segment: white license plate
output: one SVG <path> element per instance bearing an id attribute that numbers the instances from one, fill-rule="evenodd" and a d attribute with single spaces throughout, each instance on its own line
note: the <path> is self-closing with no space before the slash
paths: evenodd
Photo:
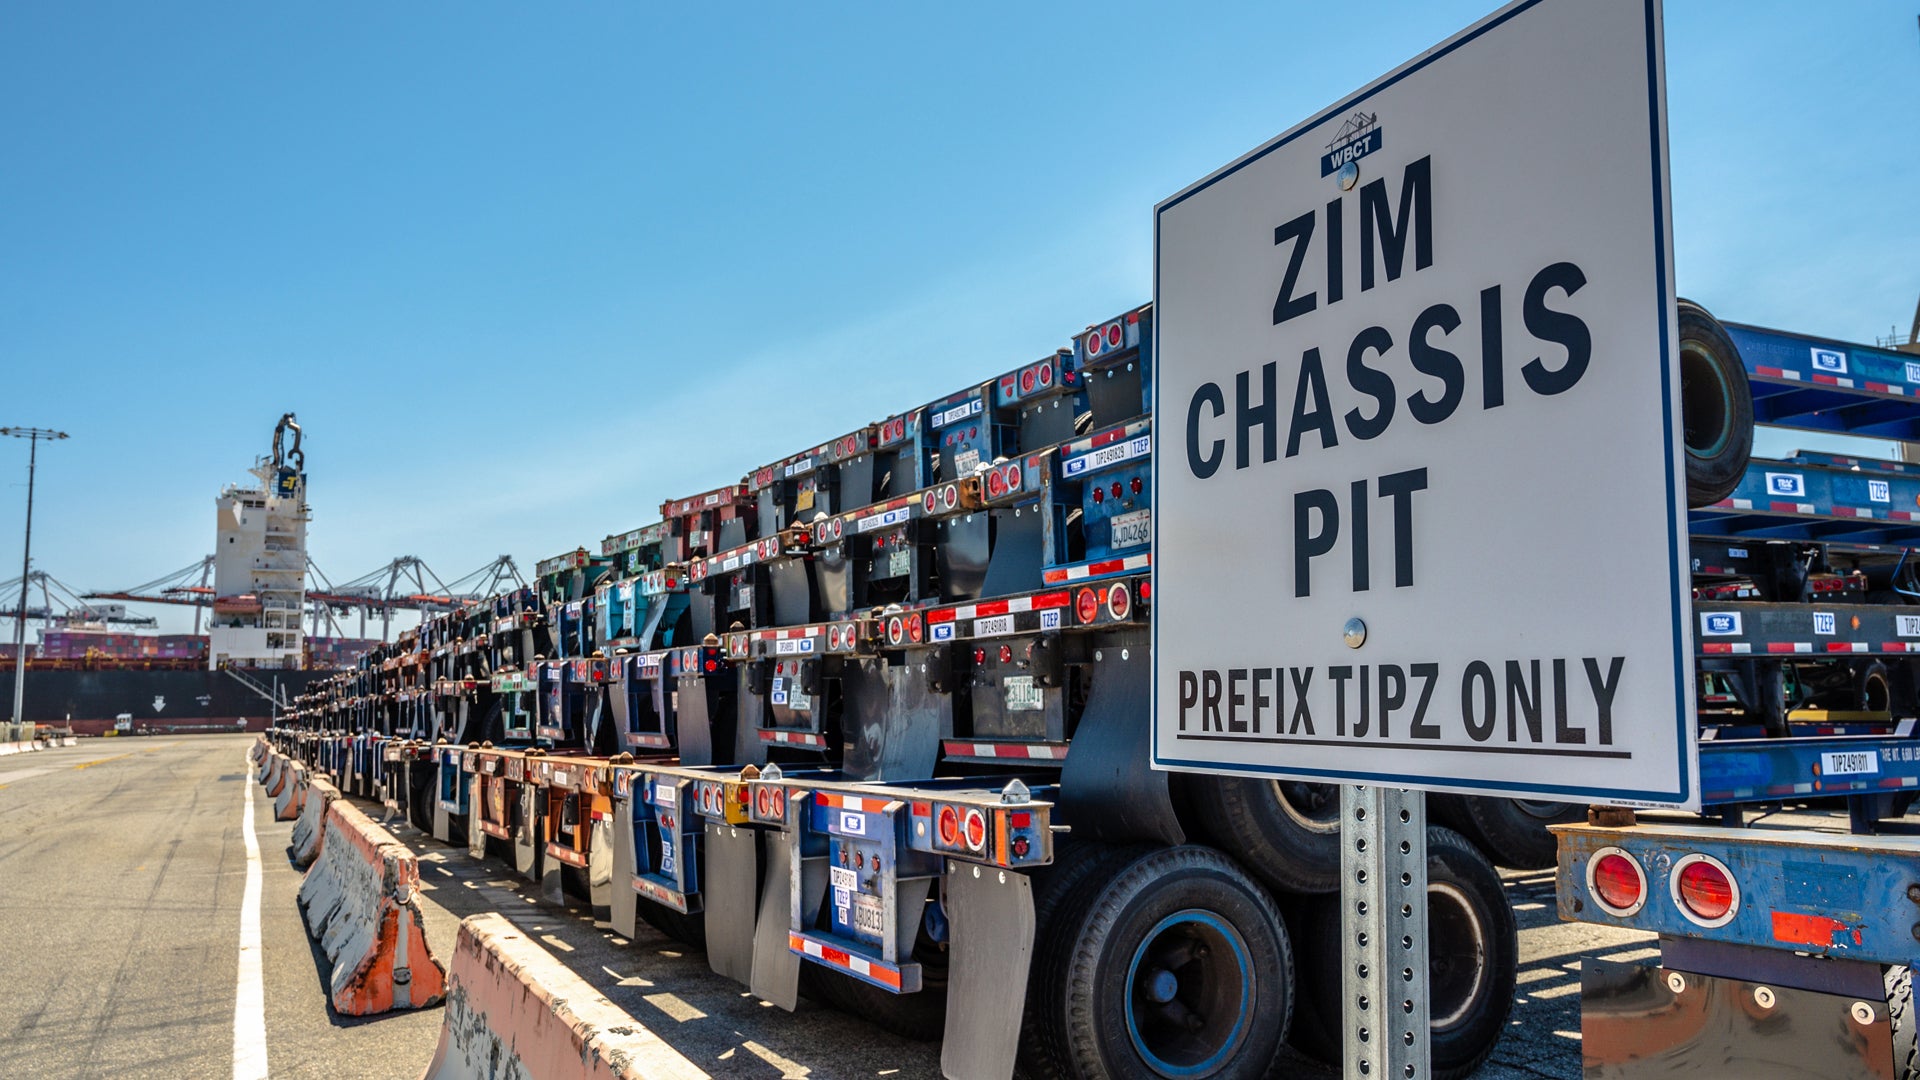
<path id="1" fill-rule="evenodd" d="M 980 638 L 1009 634 L 1014 632 L 1014 617 L 1010 614 L 975 619 L 972 626 L 973 637 Z"/>
<path id="2" fill-rule="evenodd" d="M 666 782 L 656 782 L 654 792 L 655 801 L 659 805 L 670 808 L 676 805 L 677 792 L 674 785 Z"/>
<path id="3" fill-rule="evenodd" d="M 787 702 L 789 708 L 800 711 L 809 711 L 811 706 L 811 697 L 800 690 L 796 684 L 788 691 Z"/>
<path id="4" fill-rule="evenodd" d="M 1110 546 L 1115 549 L 1135 546 L 1151 542 L 1151 510 L 1140 510 L 1116 516 L 1110 520 L 1111 528 Z"/>
<path id="5" fill-rule="evenodd" d="M 902 546 L 891 549 L 888 556 L 888 577 L 901 577 L 910 573 L 912 566 L 912 549 Z"/>
<path id="6" fill-rule="evenodd" d="M 857 893 L 852 896 L 852 923 L 857 932 L 881 937 L 885 932 L 883 910 L 881 900 L 877 897 Z"/>
<path id="7" fill-rule="evenodd" d="M 1009 676 L 1002 679 L 1003 694 L 1008 711 L 1040 711 L 1044 706 L 1044 690 L 1036 685 L 1033 676 Z"/>
<path id="8" fill-rule="evenodd" d="M 1871 751 L 1850 751 L 1846 752 L 1822 752 L 1822 774 L 1827 777 L 1853 775 L 1878 774 L 1878 755 Z"/>
<path id="9" fill-rule="evenodd" d="M 980 459 L 980 454 L 978 450 L 970 448 L 955 453 L 954 460 L 957 477 L 964 477 L 972 475 L 979 465 Z"/>

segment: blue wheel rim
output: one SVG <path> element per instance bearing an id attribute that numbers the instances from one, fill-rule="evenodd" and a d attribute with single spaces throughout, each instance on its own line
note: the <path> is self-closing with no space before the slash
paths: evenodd
<path id="1" fill-rule="evenodd" d="M 1131 958 L 1125 984 L 1125 1012 L 1130 1043 L 1146 1065 L 1164 1077 L 1199 1077 L 1219 1070 L 1243 1044 L 1249 1029 L 1256 988 L 1250 952 L 1239 932 L 1213 912 L 1189 908 L 1163 918 L 1145 935 Z"/>

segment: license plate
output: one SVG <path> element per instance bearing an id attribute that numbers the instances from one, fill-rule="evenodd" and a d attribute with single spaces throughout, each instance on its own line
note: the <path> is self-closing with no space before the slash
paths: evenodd
<path id="1" fill-rule="evenodd" d="M 1827 777 L 1851 775 L 1878 774 L 1878 757 L 1873 751 L 1851 751 L 1847 752 L 1822 752 L 1822 774 Z"/>
<path id="2" fill-rule="evenodd" d="M 672 807 L 676 804 L 677 793 L 675 785 L 665 782 L 657 782 L 654 787 L 654 797 L 657 805 Z"/>
<path id="3" fill-rule="evenodd" d="M 1115 549 L 1135 546 L 1149 543 L 1151 539 L 1151 510 L 1140 510 L 1117 516 L 1111 519 L 1111 535 L 1110 546 Z"/>
<path id="4" fill-rule="evenodd" d="M 1044 707 L 1044 690 L 1037 686 L 1032 676 L 1009 676 L 1002 679 L 1003 693 L 1007 708 L 1011 711 L 1038 711 Z"/>
<path id="5" fill-rule="evenodd" d="M 957 477 L 964 477 L 972 475 L 979 465 L 980 459 L 980 452 L 975 449 L 969 448 L 958 452 L 954 456 Z"/>
<path id="6" fill-rule="evenodd" d="M 852 896 L 852 923 L 856 931 L 877 937 L 883 935 L 885 931 L 882 903 L 878 897 L 857 893 Z"/>
<path id="7" fill-rule="evenodd" d="M 912 550 L 904 546 L 891 549 L 888 556 L 887 577 L 899 577 L 907 575 L 911 572 L 912 562 Z"/>
<path id="8" fill-rule="evenodd" d="M 792 709 L 800 711 L 809 711 L 811 707 L 811 697 L 799 689 L 796 682 L 789 690 L 787 696 L 787 704 Z"/>

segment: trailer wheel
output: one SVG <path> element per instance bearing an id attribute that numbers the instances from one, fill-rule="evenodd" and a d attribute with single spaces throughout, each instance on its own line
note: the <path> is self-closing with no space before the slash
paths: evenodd
<path id="1" fill-rule="evenodd" d="M 1068 964 L 1074 950 L 1071 924 L 1119 869 L 1153 849 L 1142 845 L 1126 846 L 1068 839 L 1057 845 L 1053 862 L 1033 874 L 1035 931 L 1016 1073 L 1027 1080 L 1060 1080 L 1070 1075 L 1060 1060 L 1058 1049 L 1069 1023 L 1064 1013 Z"/>
<path id="2" fill-rule="evenodd" d="M 1893 693 L 1891 675 L 1886 665 L 1876 660 L 1864 665 L 1858 672 L 1854 681 L 1856 707 L 1865 712 L 1891 713 Z"/>
<path id="3" fill-rule="evenodd" d="M 1467 796 L 1436 793 L 1428 796 L 1431 818 L 1465 835 L 1498 866 L 1532 870 L 1554 867 L 1557 860 L 1557 844 L 1546 826 L 1585 820 L 1585 804 L 1488 796 Z"/>
<path id="4" fill-rule="evenodd" d="M 1272 1070 L 1286 1035 L 1294 1001 L 1292 949 L 1276 906 L 1261 885 L 1220 852 L 1194 845 L 1151 850 L 1121 868 L 1101 889 L 1085 888 L 1093 896 L 1078 918 L 1064 920 L 1060 929 L 1072 943 L 1061 991 L 1067 1025 L 1053 1033 L 1064 1074 L 1075 1078 L 1264 1077 Z"/>
<path id="5" fill-rule="evenodd" d="M 1517 929 L 1497 872 L 1484 856 L 1458 832 L 1432 825 L 1428 831 L 1428 900 L 1432 1070 L 1438 1080 L 1457 1080 L 1468 1075 L 1491 1054 L 1504 1031 L 1512 1003 L 1518 959 Z M 1295 932 L 1300 944 L 1301 987 L 1292 1038 L 1293 1048 L 1317 1060 L 1334 1064 L 1340 1060 L 1341 907 L 1337 895 L 1305 899 L 1298 908 Z"/>
<path id="6" fill-rule="evenodd" d="M 1743 479 L 1751 452 L 1753 433 L 1753 406 L 1747 371 L 1733 342 L 1719 321 L 1697 304 L 1682 299 L 1678 306 L 1682 412 L 1688 503 L 1690 507 L 1708 506 L 1728 498 Z"/>
<path id="7" fill-rule="evenodd" d="M 696 949 L 705 949 L 704 912 L 689 914 L 679 912 L 651 900 L 641 897 L 636 900 L 636 911 L 644 921 L 672 940 Z"/>
<path id="8" fill-rule="evenodd" d="M 1202 830 L 1217 844 L 1243 861 L 1268 887 L 1283 892 L 1310 894 L 1332 892 L 1338 889 L 1339 843 L 1339 786 L 1237 777 L 1193 776 L 1186 779 L 1188 798 Z"/>

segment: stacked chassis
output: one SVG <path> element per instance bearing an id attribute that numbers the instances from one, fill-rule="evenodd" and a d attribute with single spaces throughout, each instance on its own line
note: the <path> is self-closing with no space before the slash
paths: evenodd
<path id="1" fill-rule="evenodd" d="M 557 896 L 571 890 L 623 932 L 639 918 L 706 948 L 713 968 L 788 1009 L 804 991 L 916 1036 L 945 1032 L 943 1067 L 952 1076 L 1057 1075 L 1263 1075 L 1284 1038 L 1317 1057 L 1337 1052 L 1333 789 L 1152 772 L 1147 766 L 1151 501 L 1151 310 L 1145 307 L 1083 331 L 1072 348 L 757 469 L 737 484 L 662 505 L 660 522 L 539 563 L 535 585 L 429 622 L 309 696 L 275 736 L 359 794 L 382 797 L 439 837 L 505 856 Z M 1715 803 L 1771 798 L 1816 742 L 1899 739 L 1888 712 L 1913 699 L 1911 662 L 1887 649 L 1818 657 L 1847 678 L 1772 646 L 1810 599 L 1901 599 L 1908 571 L 1888 536 L 1848 534 L 1845 547 L 1816 542 L 1837 528 L 1895 527 L 1849 502 L 1841 473 L 1882 479 L 1920 512 L 1920 477 L 1869 462 L 1795 459 L 1811 508 L 1755 510 L 1748 489 L 1787 466 L 1754 461 L 1731 494 L 1693 512 L 1700 612 L 1738 612 L 1739 636 L 1701 636 L 1703 685 L 1713 690 L 1707 790 Z M 1435 952 L 1478 941 L 1466 978 L 1435 987 L 1435 1067 L 1442 1076 L 1471 1071 L 1503 1029 L 1515 963 L 1513 925 L 1489 862 L 1457 833 L 1434 830 Z M 1833 425 L 1827 404 L 1798 417 L 1772 388 L 1854 390 L 1786 366 L 1786 353 L 1828 346 L 1706 321 L 1708 360 L 1745 356 L 1754 413 L 1769 422 Z M 1442 796 L 1434 812 L 1509 863 L 1540 865 L 1552 855 L 1543 824 L 1577 808 Z M 1896 605 L 1820 605 L 1852 628 L 1900 640 Z M 1744 379 L 1688 419 L 1701 412 L 1750 435 Z M 1863 822 L 1895 810 L 1887 793 L 1920 787 L 1918 775 L 1859 802 Z M 1728 786 L 1766 766 L 1769 783 Z"/>

